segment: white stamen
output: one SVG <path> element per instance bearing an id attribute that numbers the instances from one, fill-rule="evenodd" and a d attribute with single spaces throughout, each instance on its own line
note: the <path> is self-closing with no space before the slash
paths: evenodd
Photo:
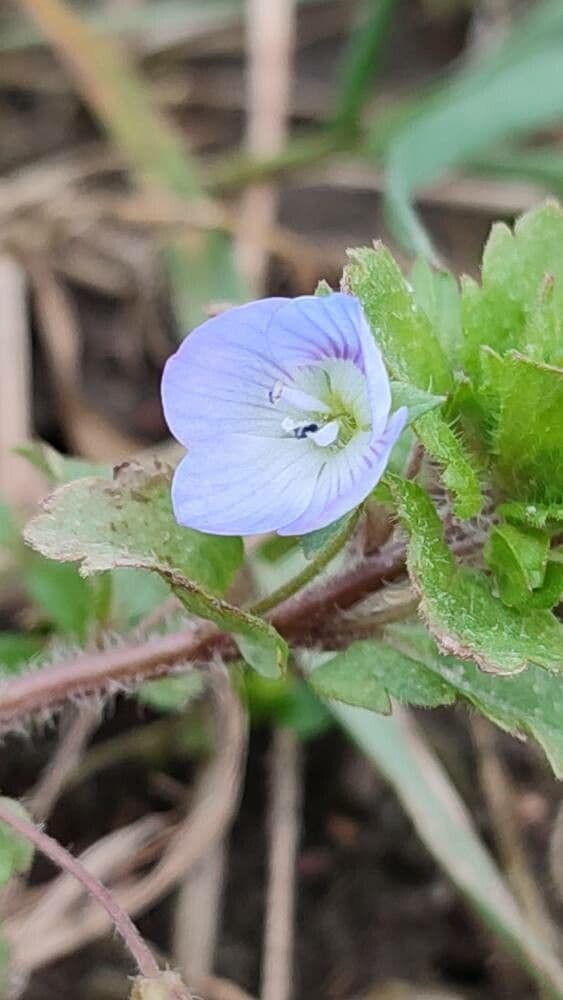
<path id="1" fill-rule="evenodd" d="M 338 437 L 340 429 L 340 425 L 338 420 L 333 420 L 323 426 L 316 431 L 307 434 L 307 438 L 315 442 L 315 444 L 321 447 L 326 447 L 334 443 Z"/>
<path id="2" fill-rule="evenodd" d="M 299 439 L 307 439 L 312 441 L 320 447 L 326 447 L 335 442 L 339 434 L 340 426 L 338 421 L 334 420 L 320 427 L 314 422 L 310 422 L 306 420 L 297 421 L 288 416 L 284 418 L 281 424 L 282 429 L 287 433 L 292 434 Z"/>
<path id="3" fill-rule="evenodd" d="M 297 409 L 307 412 L 330 413 L 330 407 L 319 399 L 295 387 L 289 386 L 279 381 L 277 381 L 269 392 L 270 401 L 275 404 L 281 399 Z"/>

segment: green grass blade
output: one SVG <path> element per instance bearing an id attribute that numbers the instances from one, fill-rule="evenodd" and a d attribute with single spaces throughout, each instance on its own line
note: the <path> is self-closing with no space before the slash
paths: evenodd
<path id="1" fill-rule="evenodd" d="M 364 0 L 358 21 L 344 55 L 338 92 L 337 104 L 333 118 L 333 123 L 336 127 L 353 129 L 358 125 L 363 106 L 370 95 L 372 81 L 379 69 L 397 0 Z"/>
<path id="2" fill-rule="evenodd" d="M 378 716 L 369 711 L 331 702 L 331 710 L 352 739 L 392 786 L 425 845 L 490 930 L 505 943 L 518 961 L 536 979 L 546 986 L 554 997 L 563 999 L 563 969 L 555 956 L 527 923 L 495 863 L 474 829 L 470 816 L 441 765 L 406 714 L 396 708 L 390 717 Z"/>

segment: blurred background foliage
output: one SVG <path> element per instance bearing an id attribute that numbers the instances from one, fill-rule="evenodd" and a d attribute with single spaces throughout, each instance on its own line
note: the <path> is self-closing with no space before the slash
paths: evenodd
<path id="1" fill-rule="evenodd" d="M 23 548 L 20 525 L 47 487 L 158 446 L 168 453 L 157 389 L 162 363 L 180 338 L 214 308 L 260 295 L 309 293 L 321 277 L 338 284 L 346 248 L 382 238 L 405 265 L 416 255 L 475 277 L 488 227 L 563 191 L 563 6 L 559 0 L 114 0 L 73 4 L 59 0 L 13 0 L 0 6 L 0 658 L 6 676 L 43 650 L 53 660 L 92 640 L 140 626 L 166 598 L 166 588 L 152 575 L 123 570 L 85 582 L 73 566 L 55 564 Z M 560 793 L 538 755 L 457 714 L 436 712 L 420 734 L 400 718 L 372 720 L 363 748 L 399 793 L 408 821 L 385 785 L 335 732 L 323 704 L 302 684 L 239 676 L 237 683 L 254 727 L 247 783 L 225 870 L 216 864 L 199 897 L 186 873 L 180 899 L 150 906 L 142 928 L 182 968 L 207 976 L 204 995 L 227 998 L 199 955 L 211 948 L 209 932 L 200 948 L 179 943 L 179 927 L 209 913 L 219 972 L 256 992 L 262 905 L 266 754 L 271 726 L 295 733 L 307 765 L 292 763 L 305 790 L 297 931 L 297 997 L 387 1000 L 531 997 L 529 978 L 477 926 L 416 838 L 413 827 L 473 905 L 541 979 L 541 958 L 524 935 L 489 855 L 460 806 L 457 788 L 468 803 L 536 931 L 558 951 L 561 872 L 560 822 L 546 854 Z M 1 791 L 20 797 L 35 783 L 39 771 L 80 729 L 76 760 L 37 817 L 50 813 L 53 832 L 81 850 L 107 834 L 106 874 L 120 884 L 162 850 L 203 773 L 217 737 L 201 685 L 188 674 L 142 688 L 136 701 L 121 699 L 86 753 L 95 725 L 70 706 L 58 728 L 31 741 L 7 740 L 0 765 Z M 122 961 L 108 940 L 78 953 L 69 918 L 31 961 L 25 1000 L 76 997 L 110 1000 L 126 995 Z M 299 557 L 277 539 L 262 548 L 255 567 L 260 590 L 299 568 Z M 227 898 L 221 934 L 212 901 L 220 883 Z M 35 437 L 59 449 L 31 448 L 26 461 L 13 450 Z M 118 841 L 125 829 L 132 838 L 132 863 Z M 174 627 L 176 608 L 153 627 Z M 47 874 L 38 864 L 29 890 Z M 545 886 L 552 915 L 536 889 Z M 411 280 L 424 283 L 423 263 Z"/>

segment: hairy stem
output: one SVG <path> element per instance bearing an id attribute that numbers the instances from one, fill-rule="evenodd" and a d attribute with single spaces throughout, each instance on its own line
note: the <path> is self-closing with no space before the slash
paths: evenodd
<path id="1" fill-rule="evenodd" d="M 159 976 L 159 967 L 152 953 L 129 916 L 119 905 L 105 886 L 59 843 L 24 817 L 12 810 L 6 801 L 0 801 L 0 821 L 31 843 L 60 869 L 69 873 L 82 885 L 85 890 L 105 911 L 117 931 L 121 936 L 141 975 L 149 979 Z"/>
<path id="2" fill-rule="evenodd" d="M 203 626 L 196 630 L 191 628 L 138 643 L 80 655 L 72 660 L 45 667 L 5 682 L 0 688 L 0 725 L 7 728 L 35 713 L 48 712 L 64 703 L 70 698 L 105 693 L 161 675 L 186 662 L 207 661 L 214 654 L 219 653 L 226 659 L 239 655 L 232 640 L 212 626 Z M 267 617 L 282 635 L 295 641 L 304 640 L 317 630 L 326 616 L 333 616 L 335 609 L 347 609 L 382 585 L 384 581 L 396 579 L 405 569 L 405 551 L 403 545 L 397 543 L 368 558 L 358 566 L 283 602 Z"/>

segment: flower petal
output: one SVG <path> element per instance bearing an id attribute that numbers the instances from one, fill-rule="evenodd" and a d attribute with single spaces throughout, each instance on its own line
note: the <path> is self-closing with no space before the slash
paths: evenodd
<path id="1" fill-rule="evenodd" d="M 373 427 L 381 434 L 384 430 L 391 404 L 389 381 L 382 357 L 359 301 L 355 297 L 342 293 L 334 293 L 326 296 L 302 296 L 285 302 L 273 316 L 267 332 L 272 357 L 284 368 L 315 364 L 327 359 L 337 359 L 353 361 L 367 377 Z"/>
<path id="2" fill-rule="evenodd" d="M 234 308 L 205 322 L 186 338 L 179 349 L 167 362 L 162 379 L 162 402 L 166 421 L 173 435 L 186 446 L 190 446 L 195 440 L 238 431 L 251 434 L 280 436 L 279 419 L 272 407 L 268 394 L 275 380 L 288 377 L 271 356 L 266 330 L 275 315 L 289 300 L 282 298 L 270 298 Z"/>
<path id="3" fill-rule="evenodd" d="M 221 535 L 253 534 L 277 530 L 289 521 L 299 517 L 311 501 L 323 458 L 323 449 L 308 441 L 289 438 L 276 441 L 274 449 L 271 441 L 253 435 L 231 434 L 212 441 L 198 441 L 182 461 L 175 472 L 172 488 L 172 499 L 175 516 L 179 523 L 198 530 Z"/>
<path id="4" fill-rule="evenodd" d="M 321 468 L 310 504 L 298 518 L 277 530 L 280 535 L 295 535 L 304 534 L 326 526 L 353 509 L 364 500 L 376 485 L 385 470 L 392 449 L 405 426 L 409 411 L 404 407 L 394 413 L 389 419 L 382 436 L 359 434 L 340 453 L 333 455 Z"/>

